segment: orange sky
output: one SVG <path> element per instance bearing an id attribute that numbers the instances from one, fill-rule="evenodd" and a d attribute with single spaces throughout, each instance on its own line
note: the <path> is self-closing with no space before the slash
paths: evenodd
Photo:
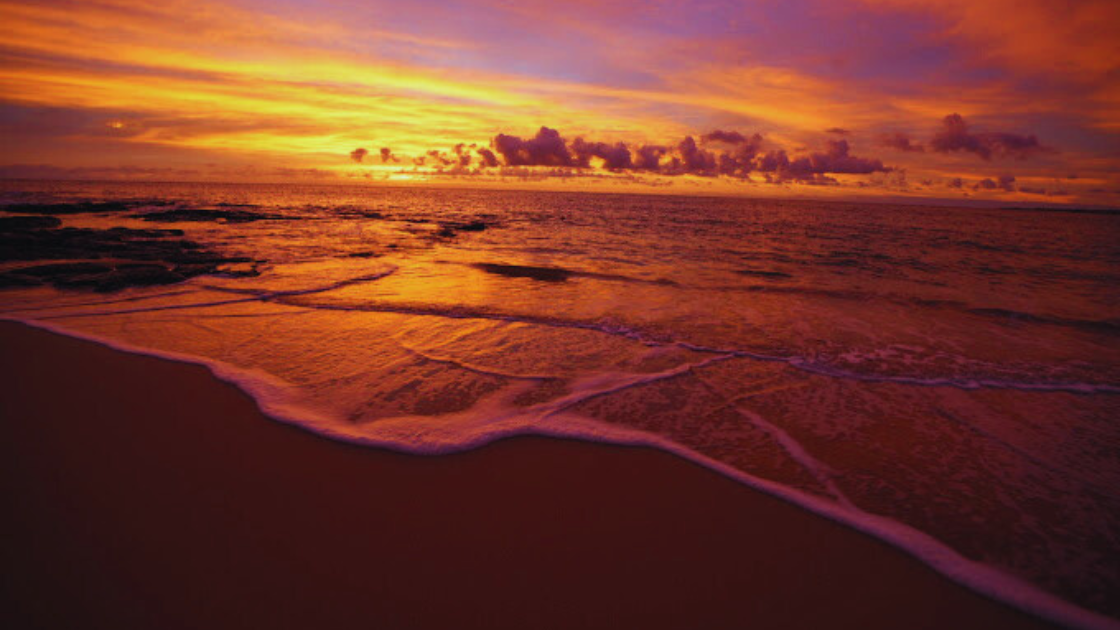
<path id="1" fill-rule="evenodd" d="M 823 0 L 538 2 L 474 1 L 363 2 L 120 0 L 0 2 L 0 134 L 3 138 L 0 176 L 250 181 L 414 182 L 773 195 L 854 196 L 884 195 L 1120 206 L 1120 37 L 1120 5 L 1110 1 Z"/>

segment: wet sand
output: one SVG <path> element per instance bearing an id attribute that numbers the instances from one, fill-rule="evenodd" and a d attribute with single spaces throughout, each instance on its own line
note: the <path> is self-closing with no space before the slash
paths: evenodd
<path id="1" fill-rule="evenodd" d="M 896 549 L 663 452 L 540 438 L 512 438 L 469 453 L 437 457 L 412 456 L 336 443 L 263 417 L 248 397 L 201 367 L 130 354 L 8 322 L 0 322 L 2 450 L 4 601 L 0 623 L 5 628 L 592 628 L 1037 628 L 1049 625 L 959 587 Z"/>

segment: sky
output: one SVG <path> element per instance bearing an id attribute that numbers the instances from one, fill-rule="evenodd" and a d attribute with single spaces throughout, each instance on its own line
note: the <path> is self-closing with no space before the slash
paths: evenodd
<path id="1" fill-rule="evenodd" d="M 45 178 L 435 184 L 847 198 L 875 197 L 1120 206 L 1120 3 L 1110 0 L 570 0 L 322 0 L 0 0 L 0 178 Z"/>

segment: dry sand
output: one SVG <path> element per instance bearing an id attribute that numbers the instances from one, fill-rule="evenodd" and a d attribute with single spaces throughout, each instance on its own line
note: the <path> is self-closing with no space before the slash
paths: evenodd
<path id="1" fill-rule="evenodd" d="M 4 603 L 0 623 L 4 628 L 588 628 L 1046 628 L 1046 624 L 966 590 L 891 547 L 660 451 L 535 438 L 509 439 L 470 453 L 437 457 L 412 456 L 336 443 L 263 417 L 246 394 L 214 378 L 205 368 L 120 352 L 12 323 L 0 323 L 2 450 Z"/>

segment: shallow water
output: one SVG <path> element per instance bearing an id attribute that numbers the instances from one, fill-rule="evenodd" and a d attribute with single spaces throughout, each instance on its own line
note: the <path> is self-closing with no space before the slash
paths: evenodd
<path id="1" fill-rule="evenodd" d="M 126 210 L 60 216 L 65 227 L 182 228 L 186 237 L 222 254 L 256 259 L 257 277 L 198 276 L 180 284 L 130 289 L 106 294 L 41 287 L 3 291 L 0 313 L 157 351 L 206 358 L 252 376 L 254 395 L 289 418 L 338 437 L 422 452 L 450 451 L 521 431 L 634 443 L 644 437 L 834 505 L 843 514 L 884 516 L 928 534 L 966 557 L 1015 575 L 1077 604 L 1116 616 L 1120 606 L 1120 215 L 687 197 L 391 188 L 5 182 L 3 203 L 125 199 Z M 217 204 L 248 204 L 242 211 L 283 217 L 242 223 L 206 221 L 152 223 L 140 217 L 170 208 L 213 208 Z"/>

